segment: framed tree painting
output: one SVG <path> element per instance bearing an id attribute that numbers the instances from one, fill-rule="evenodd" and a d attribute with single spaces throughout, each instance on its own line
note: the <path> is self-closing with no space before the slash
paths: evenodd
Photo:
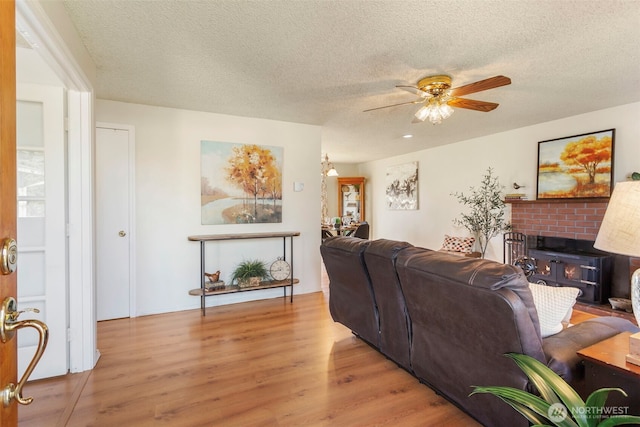
<path id="1" fill-rule="evenodd" d="M 201 143 L 201 221 L 203 225 L 217 224 L 264 223 L 282 223 L 282 179 L 283 147 L 210 141 L 203 141 Z"/>
<path id="2" fill-rule="evenodd" d="M 537 199 L 583 199 L 606 198 L 610 197 L 613 185 L 613 164 L 615 129 L 606 130 L 543 141 L 540 141 L 538 146 Z"/>

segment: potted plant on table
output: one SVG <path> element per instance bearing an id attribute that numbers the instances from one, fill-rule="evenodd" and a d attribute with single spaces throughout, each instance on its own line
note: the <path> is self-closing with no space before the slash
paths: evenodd
<path id="1" fill-rule="evenodd" d="M 640 424 L 640 417 L 628 415 L 611 415 L 603 420 L 603 415 L 607 415 L 604 406 L 609 393 L 615 391 L 627 396 L 623 389 L 617 388 L 601 388 L 590 394 L 585 402 L 572 387 L 568 384 L 558 375 L 538 360 L 529 356 L 515 353 L 505 355 L 514 360 L 518 366 L 526 375 L 539 392 L 539 396 L 519 389 L 503 386 L 476 386 L 471 394 L 484 393 L 493 394 L 508 404 L 536 426 L 581 427 L 610 427 L 629 424 Z"/>
<path id="2" fill-rule="evenodd" d="M 339 229 L 341 225 L 341 218 L 337 217 L 334 217 L 333 222 L 334 220 L 334 229 Z"/>
<path id="3" fill-rule="evenodd" d="M 237 284 L 240 288 L 252 287 L 259 286 L 262 279 L 266 278 L 268 274 L 267 268 L 263 262 L 258 260 L 247 260 L 241 262 L 235 269 L 232 276 L 232 282 Z"/>

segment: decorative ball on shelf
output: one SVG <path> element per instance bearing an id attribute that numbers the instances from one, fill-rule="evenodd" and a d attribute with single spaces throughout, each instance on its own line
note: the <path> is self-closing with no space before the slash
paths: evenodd
<path id="1" fill-rule="evenodd" d="M 640 180 L 640 172 L 633 172 L 631 175 L 631 179 L 635 181 Z"/>

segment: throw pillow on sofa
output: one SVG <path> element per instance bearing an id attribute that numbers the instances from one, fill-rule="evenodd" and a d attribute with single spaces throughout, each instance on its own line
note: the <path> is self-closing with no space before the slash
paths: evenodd
<path id="1" fill-rule="evenodd" d="M 555 287 L 533 283 L 529 283 L 530 288 L 539 318 L 541 332 L 541 336 L 544 338 L 562 331 L 563 327 L 563 321 L 567 323 L 570 319 L 573 307 L 580 292 L 579 288 L 567 287 Z"/>
<path id="2" fill-rule="evenodd" d="M 443 243 L 442 250 L 446 251 L 466 253 L 471 253 L 475 242 L 475 237 L 453 237 L 445 234 L 445 238 Z"/>

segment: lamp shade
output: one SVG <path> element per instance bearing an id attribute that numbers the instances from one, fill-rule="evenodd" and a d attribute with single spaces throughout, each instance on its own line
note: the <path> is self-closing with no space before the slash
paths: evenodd
<path id="1" fill-rule="evenodd" d="M 640 257 L 640 181 L 629 181 L 617 183 L 611 197 L 602 223 L 595 241 L 594 247 L 604 251 L 634 257 Z"/>

